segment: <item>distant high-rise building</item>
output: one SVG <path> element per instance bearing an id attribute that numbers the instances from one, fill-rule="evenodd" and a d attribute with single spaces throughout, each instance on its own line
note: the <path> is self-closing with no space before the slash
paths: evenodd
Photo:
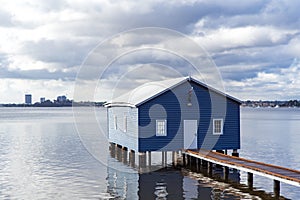
<path id="1" fill-rule="evenodd" d="M 45 97 L 41 97 L 40 99 L 40 103 L 44 103 L 45 101 Z"/>
<path id="2" fill-rule="evenodd" d="M 67 101 L 67 97 L 63 95 L 64 96 L 58 96 L 57 98 L 57 102 L 61 102 L 59 103 L 66 102 Z"/>
<path id="3" fill-rule="evenodd" d="M 25 104 L 32 104 L 32 95 L 30 94 L 25 94 Z"/>

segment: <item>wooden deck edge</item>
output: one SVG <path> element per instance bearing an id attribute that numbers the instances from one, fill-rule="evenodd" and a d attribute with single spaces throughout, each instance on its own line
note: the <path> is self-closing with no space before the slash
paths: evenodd
<path id="1" fill-rule="evenodd" d="M 247 166 L 243 164 L 239 163 L 229 162 L 231 161 L 220 160 L 216 158 L 212 157 L 207 154 L 207 155 L 197 152 L 189 150 L 186 151 L 186 152 L 197 155 L 202 156 L 220 163 L 228 164 L 234 166 L 241 167 L 255 171 L 262 173 L 264 173 L 276 177 L 300 183 L 300 179 L 295 178 L 287 176 L 265 170 L 255 167 L 251 166 Z M 282 167 L 274 165 L 266 164 L 267 163 L 258 162 L 242 158 L 236 159 L 239 157 L 235 157 L 222 154 L 221 153 L 211 152 L 212 153 L 220 154 L 220 155 L 229 157 L 237 160 L 241 160 L 246 162 L 258 164 L 265 166 L 271 167 L 279 169 L 286 170 L 291 172 L 298 173 L 300 176 L 300 171 L 294 170 L 287 168 Z"/>
<path id="2" fill-rule="evenodd" d="M 257 161 L 251 160 L 244 158 L 232 156 L 216 152 L 209 151 L 205 150 L 200 150 L 200 152 L 195 151 L 191 150 L 187 150 L 185 151 L 200 153 L 202 151 L 207 151 L 208 153 L 207 155 L 211 153 L 214 154 L 221 155 L 221 156 L 230 158 L 243 161 L 249 162 L 257 164 L 259 164 L 271 167 L 276 167 L 276 168 L 285 170 L 293 172 L 298 173 L 300 174 L 300 171 L 293 169 L 288 168 L 276 165 L 265 163 Z"/>

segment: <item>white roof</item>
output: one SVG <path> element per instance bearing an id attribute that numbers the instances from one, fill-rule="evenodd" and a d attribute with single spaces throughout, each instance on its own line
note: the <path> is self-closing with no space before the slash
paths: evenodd
<path id="1" fill-rule="evenodd" d="M 152 82 L 146 83 L 116 98 L 109 102 L 104 106 L 109 107 L 113 107 L 122 106 L 131 107 L 135 107 L 142 104 L 147 101 L 163 93 L 168 90 L 173 88 L 179 85 L 188 80 L 192 80 L 197 83 L 216 92 L 228 97 L 238 102 L 240 102 L 240 100 L 239 100 L 213 88 L 212 88 L 201 82 L 197 80 L 190 77 L 180 77 L 182 78 L 168 79 L 168 80 Z"/>

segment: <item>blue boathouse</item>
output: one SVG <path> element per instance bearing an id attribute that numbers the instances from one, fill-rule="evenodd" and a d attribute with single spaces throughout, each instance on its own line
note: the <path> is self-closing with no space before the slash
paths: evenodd
<path id="1" fill-rule="evenodd" d="M 164 81 L 146 83 L 106 104 L 108 115 L 108 137 L 110 142 L 127 148 L 136 152 L 167 151 L 178 151 L 184 149 L 232 150 L 235 154 L 240 147 L 240 107 L 241 101 L 207 85 L 191 77 L 181 77 L 183 78 L 171 79 Z"/>

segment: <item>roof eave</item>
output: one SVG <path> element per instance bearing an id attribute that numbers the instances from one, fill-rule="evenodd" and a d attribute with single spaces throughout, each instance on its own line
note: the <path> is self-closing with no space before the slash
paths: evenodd
<path id="1" fill-rule="evenodd" d="M 136 106 L 132 104 L 128 103 L 118 102 L 113 102 L 111 103 L 106 104 L 103 106 L 107 108 L 114 107 L 127 107 L 136 108 Z"/>

